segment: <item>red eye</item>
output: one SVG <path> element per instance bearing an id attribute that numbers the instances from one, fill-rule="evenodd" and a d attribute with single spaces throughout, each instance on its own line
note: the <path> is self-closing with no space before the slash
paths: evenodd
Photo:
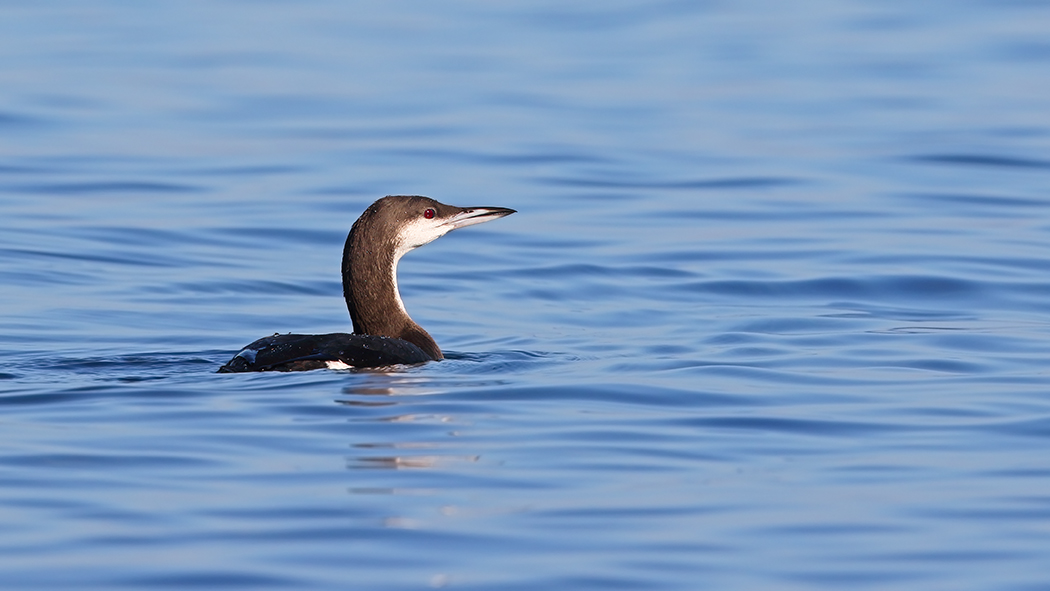
<path id="1" fill-rule="evenodd" d="M 427 219 L 432 219 L 435 215 L 435 210 L 431 208 L 427 208 L 424 212 L 424 217 Z"/>

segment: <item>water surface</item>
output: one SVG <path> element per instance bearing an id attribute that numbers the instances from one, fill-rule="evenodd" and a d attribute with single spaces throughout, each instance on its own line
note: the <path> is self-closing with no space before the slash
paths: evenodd
<path id="1" fill-rule="evenodd" d="M 9 588 L 567 589 L 1043 589 L 1050 555 L 1050 279 L 1050 84 L 1046 2 L 680 2 L 367 4 L 190 2 L 167 6 L 64 2 L 0 7 L 0 504 L 0 569 Z M 213 371 L 246 343 L 271 333 L 349 331 L 338 272 L 345 232 L 368 203 L 385 194 L 425 194 L 451 204 L 513 207 L 516 215 L 450 235 L 403 258 L 399 280 L 407 308 L 447 352 L 443 362 L 389 371 L 222 375 Z"/>

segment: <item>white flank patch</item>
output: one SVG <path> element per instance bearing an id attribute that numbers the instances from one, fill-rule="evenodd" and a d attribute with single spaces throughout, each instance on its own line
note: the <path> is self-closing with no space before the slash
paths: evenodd
<path id="1" fill-rule="evenodd" d="M 353 367 L 341 361 L 327 361 L 327 368 L 334 370 L 345 370 Z"/>

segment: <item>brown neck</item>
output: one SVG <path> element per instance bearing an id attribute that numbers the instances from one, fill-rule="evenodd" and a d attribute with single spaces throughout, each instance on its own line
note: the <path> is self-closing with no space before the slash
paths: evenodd
<path id="1" fill-rule="evenodd" d="M 350 230 L 344 248 L 342 263 L 343 293 L 353 325 L 354 333 L 399 338 L 414 344 L 436 361 L 443 358 L 440 348 L 429 334 L 409 317 L 402 305 L 396 284 L 394 255 L 396 248 L 391 232 L 384 232 L 369 223 L 372 219 L 367 210 Z"/>

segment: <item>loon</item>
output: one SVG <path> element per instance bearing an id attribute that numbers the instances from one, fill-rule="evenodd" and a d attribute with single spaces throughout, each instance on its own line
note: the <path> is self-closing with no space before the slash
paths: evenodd
<path id="1" fill-rule="evenodd" d="M 399 260 L 409 251 L 429 243 L 455 229 L 486 222 L 512 214 L 516 210 L 499 207 L 459 207 L 446 205 L 425 196 L 386 196 L 373 203 L 352 226 L 345 243 L 341 265 L 343 293 L 353 326 L 353 334 L 339 333 L 318 335 L 278 334 L 260 339 L 248 345 L 217 371 L 221 373 L 271 371 L 298 371 L 325 368 L 336 369 L 381 367 L 402 364 L 416 364 L 443 359 L 443 354 L 433 338 L 408 315 L 398 291 L 396 273 Z"/>

